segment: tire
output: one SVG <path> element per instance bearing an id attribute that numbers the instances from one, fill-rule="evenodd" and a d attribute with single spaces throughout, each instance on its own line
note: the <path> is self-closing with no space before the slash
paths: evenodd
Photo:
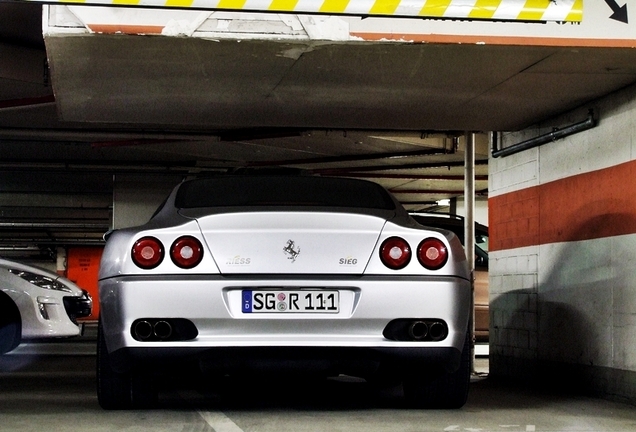
<path id="1" fill-rule="evenodd" d="M 411 407 L 425 408 L 458 409 L 466 403 L 468 395 L 469 389 L 471 369 L 471 360 L 470 335 L 466 336 L 461 356 L 460 366 L 457 371 L 434 377 L 426 376 L 425 374 L 414 372 L 410 373 L 403 382 L 404 394 L 407 402 Z"/>
<path id="2" fill-rule="evenodd" d="M 114 370 L 111 365 L 110 356 L 108 352 L 103 334 L 101 319 L 98 325 L 97 358 L 97 393 L 99 405 L 104 409 L 109 410 L 140 409 L 151 408 L 155 406 L 157 402 L 157 393 L 153 387 L 151 377 L 147 374 L 142 374 L 133 370 L 125 373 L 121 373 Z"/>
<path id="3" fill-rule="evenodd" d="M 21 340 L 21 335 L 22 325 L 21 316 L 17 307 L 10 298 L 0 291 L 0 355 L 10 352 L 20 344 Z"/>

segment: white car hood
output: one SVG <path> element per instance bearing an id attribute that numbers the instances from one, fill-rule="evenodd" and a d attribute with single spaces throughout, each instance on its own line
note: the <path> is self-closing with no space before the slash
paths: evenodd
<path id="1" fill-rule="evenodd" d="M 381 218 L 362 214 L 303 212 L 252 212 L 248 213 L 231 213 L 212 215 L 197 219 L 208 248 L 222 274 L 362 274 L 373 252 L 386 221 Z"/>
<path id="2" fill-rule="evenodd" d="M 8 269 L 11 269 L 23 271 L 44 276 L 61 283 L 71 290 L 70 295 L 78 296 L 83 294 L 83 290 L 73 282 L 66 278 L 46 269 L 39 267 L 25 264 L 0 258 L 0 269 L 8 272 Z M 30 288 L 35 286 L 25 281 L 29 285 L 23 285 Z M 10 279 L 14 277 L 13 275 Z"/>

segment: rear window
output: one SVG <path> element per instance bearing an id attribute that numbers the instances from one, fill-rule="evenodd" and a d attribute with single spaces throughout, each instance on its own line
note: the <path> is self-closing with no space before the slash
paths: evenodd
<path id="1" fill-rule="evenodd" d="M 175 202 L 177 208 L 184 209 L 205 207 L 282 206 L 306 206 L 343 207 L 394 210 L 395 204 L 386 190 L 375 183 L 351 179 L 329 178 L 302 176 L 297 177 L 243 176 L 228 176 L 195 180 L 183 183 L 178 190 Z"/>

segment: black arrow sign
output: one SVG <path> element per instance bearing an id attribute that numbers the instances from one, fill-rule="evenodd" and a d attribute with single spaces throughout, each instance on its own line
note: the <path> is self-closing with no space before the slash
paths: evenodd
<path id="1" fill-rule="evenodd" d="M 627 4 L 620 6 L 617 4 L 616 0 L 605 0 L 608 6 L 612 9 L 613 13 L 610 18 L 624 23 L 628 23 Z"/>

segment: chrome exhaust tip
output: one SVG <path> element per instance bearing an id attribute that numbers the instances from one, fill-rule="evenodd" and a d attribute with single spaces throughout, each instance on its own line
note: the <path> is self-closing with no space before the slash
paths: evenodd
<path id="1" fill-rule="evenodd" d="M 444 339 L 447 335 L 446 327 L 440 322 L 436 321 L 431 324 L 429 330 L 429 335 L 431 340 L 434 341 L 439 341 Z"/>
<path id="2" fill-rule="evenodd" d="M 146 340 L 150 338 L 153 334 L 153 326 L 149 321 L 141 320 L 136 323 L 134 327 L 134 332 L 138 339 L 142 340 Z"/>
<path id="3" fill-rule="evenodd" d="M 171 337 L 173 332 L 172 325 L 168 322 L 164 320 L 160 320 L 155 323 L 153 328 L 154 334 L 157 338 L 161 340 L 165 340 Z"/>
<path id="4" fill-rule="evenodd" d="M 423 321 L 416 321 L 411 323 L 408 329 L 408 333 L 409 337 L 413 340 L 420 341 L 425 339 L 428 335 L 429 331 L 429 327 L 427 323 Z"/>

